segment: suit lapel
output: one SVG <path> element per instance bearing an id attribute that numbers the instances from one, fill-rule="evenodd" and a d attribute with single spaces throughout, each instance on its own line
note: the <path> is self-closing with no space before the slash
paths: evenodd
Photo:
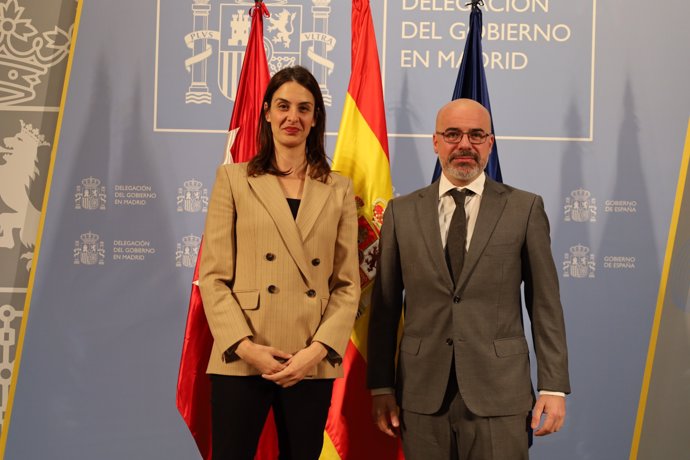
<path id="1" fill-rule="evenodd" d="M 292 215 L 283 191 L 276 177 L 269 174 L 266 174 L 254 177 L 248 177 L 248 181 L 250 186 L 273 220 L 280 235 L 286 247 L 303 275 L 307 280 L 311 279 L 309 268 L 298 228 Z"/>
<path id="2" fill-rule="evenodd" d="M 297 226 L 300 232 L 302 241 L 306 239 L 313 227 L 317 219 L 327 204 L 331 195 L 332 187 L 320 181 L 311 178 L 307 175 L 305 181 L 302 199 L 296 221 Z"/>
<path id="3" fill-rule="evenodd" d="M 464 263 L 460 278 L 457 284 L 458 289 L 464 286 L 470 274 L 474 268 L 489 241 L 495 227 L 502 213 L 507 201 L 507 196 L 503 187 L 487 177 L 484 190 L 481 198 L 481 202 L 477 219 L 475 225 L 471 242 Z"/>
<path id="4" fill-rule="evenodd" d="M 416 203 L 416 210 L 419 218 L 418 223 L 422 228 L 420 233 L 429 253 L 429 257 L 433 262 L 436 267 L 437 273 L 442 274 L 445 282 L 452 287 L 453 283 L 444 256 L 444 251 L 441 238 L 440 231 L 438 211 L 438 199 L 439 181 L 437 180 L 430 186 L 423 189 L 419 192 L 419 198 Z"/>

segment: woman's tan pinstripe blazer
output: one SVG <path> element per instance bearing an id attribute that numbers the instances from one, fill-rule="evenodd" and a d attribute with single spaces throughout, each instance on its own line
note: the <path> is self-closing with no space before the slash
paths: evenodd
<path id="1" fill-rule="evenodd" d="M 316 340 L 320 342 L 342 357 L 345 352 L 359 302 L 360 288 L 358 261 L 356 209 L 351 180 L 333 173 L 325 184 L 307 177 L 297 218 L 293 218 L 278 179 L 271 174 L 248 178 L 245 163 L 222 166 L 218 168 L 207 215 L 199 277 L 200 288 L 205 311 L 214 340 L 207 373 L 230 375 L 258 375 L 259 371 L 226 351 L 248 335 L 257 343 L 275 347 L 293 354 Z M 318 365 L 312 378 L 330 378 L 342 376 L 342 368 L 332 359 L 325 359 Z"/>

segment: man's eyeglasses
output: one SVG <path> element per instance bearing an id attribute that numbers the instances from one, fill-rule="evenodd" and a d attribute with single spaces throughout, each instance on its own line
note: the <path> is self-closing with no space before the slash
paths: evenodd
<path id="1" fill-rule="evenodd" d="M 472 130 L 465 132 L 459 130 L 453 129 L 449 129 L 444 132 L 436 132 L 437 135 L 441 135 L 443 137 L 444 141 L 450 144 L 457 144 L 461 142 L 464 135 L 467 135 L 470 143 L 475 145 L 484 143 L 490 135 L 486 133 L 480 129 Z"/>

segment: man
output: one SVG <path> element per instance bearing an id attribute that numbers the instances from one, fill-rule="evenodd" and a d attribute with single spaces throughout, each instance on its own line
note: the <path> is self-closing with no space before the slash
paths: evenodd
<path id="1" fill-rule="evenodd" d="M 433 145 L 442 165 L 442 177 L 430 186 L 391 201 L 385 213 L 380 242 L 381 255 L 373 294 L 368 343 L 368 385 L 372 392 L 375 424 L 390 436 L 401 435 L 406 459 L 512 460 L 527 459 L 529 426 L 538 437 L 560 430 L 565 414 L 565 394 L 570 392 L 564 324 L 557 275 L 550 248 L 549 226 L 541 197 L 493 181 L 483 174 L 494 142 L 489 112 L 475 101 L 460 98 L 442 107 L 437 116 Z M 531 320 L 533 340 L 537 361 L 539 398 L 535 401 L 530 375 L 530 365 L 522 318 L 521 287 L 524 283 L 525 306 Z M 397 331 L 404 308 L 403 333 L 397 350 Z"/>

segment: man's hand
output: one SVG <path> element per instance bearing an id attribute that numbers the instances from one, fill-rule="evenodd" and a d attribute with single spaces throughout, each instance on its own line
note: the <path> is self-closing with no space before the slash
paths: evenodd
<path id="1" fill-rule="evenodd" d="M 534 431 L 539 425 L 542 414 L 547 415 L 541 427 L 533 433 L 536 436 L 544 436 L 560 430 L 563 425 L 565 417 L 566 409 L 565 397 L 553 395 L 540 395 L 533 409 L 532 414 L 531 427 Z"/>
<path id="2" fill-rule="evenodd" d="M 274 382 L 282 387 L 287 388 L 297 383 L 306 377 L 316 366 L 321 361 L 326 357 L 327 351 L 324 345 L 319 342 L 312 342 L 309 346 L 299 351 L 286 362 L 284 368 L 278 372 L 274 373 L 265 373 L 261 376 L 266 379 Z"/>
<path id="3" fill-rule="evenodd" d="M 235 354 L 244 361 L 258 370 L 263 374 L 273 374 L 281 371 L 286 368 L 285 360 L 292 358 L 291 354 L 282 351 L 273 347 L 256 344 L 248 338 L 244 338 L 240 343 L 235 350 Z"/>
<path id="4" fill-rule="evenodd" d="M 372 396 L 372 413 L 373 421 L 382 432 L 392 437 L 397 437 L 399 434 L 400 421 L 399 420 L 399 409 L 393 394 L 384 394 Z"/>

